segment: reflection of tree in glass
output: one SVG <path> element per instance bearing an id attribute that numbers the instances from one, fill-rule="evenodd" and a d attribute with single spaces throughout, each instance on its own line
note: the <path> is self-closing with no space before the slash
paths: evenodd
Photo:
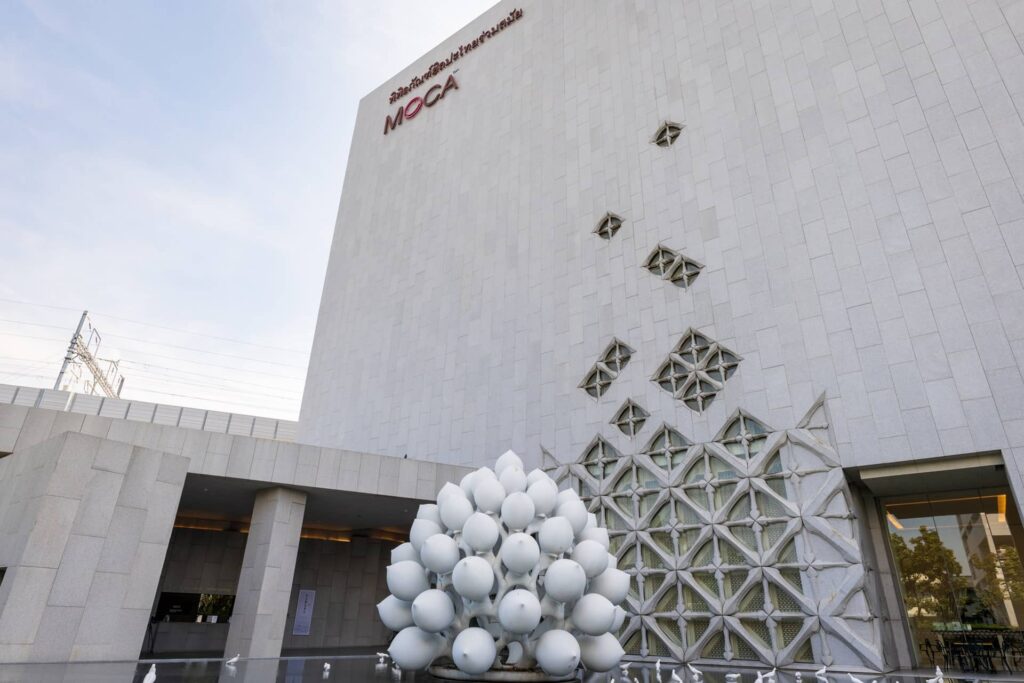
<path id="1" fill-rule="evenodd" d="M 200 598 L 198 612 L 201 615 L 214 615 L 224 619 L 231 617 L 235 596 L 229 595 L 202 594 Z"/>
<path id="2" fill-rule="evenodd" d="M 919 530 L 919 535 L 911 539 L 910 546 L 899 534 L 891 533 L 891 546 L 899 571 L 908 615 L 914 617 L 935 616 L 944 621 L 958 621 L 960 617 L 959 605 L 963 603 L 968 584 L 968 580 L 959 573 L 960 565 L 953 552 L 943 544 L 937 532 L 922 526 Z"/>
<path id="3" fill-rule="evenodd" d="M 1019 555 L 1015 547 L 998 547 L 996 553 L 983 556 L 972 555 L 969 563 L 983 575 L 983 581 L 977 588 L 978 598 L 995 614 L 1005 613 L 1005 601 L 1019 601 L 1024 599 L 1024 572 Z"/>

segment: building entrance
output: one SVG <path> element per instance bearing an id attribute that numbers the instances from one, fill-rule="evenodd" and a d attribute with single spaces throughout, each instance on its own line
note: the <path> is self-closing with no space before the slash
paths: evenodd
<path id="1" fill-rule="evenodd" d="M 918 664 L 967 671 L 1020 671 L 1024 665 L 1024 568 L 1020 559 L 1024 536 L 1016 505 L 1008 486 L 900 496 L 882 500 L 889 548 L 902 605 Z"/>

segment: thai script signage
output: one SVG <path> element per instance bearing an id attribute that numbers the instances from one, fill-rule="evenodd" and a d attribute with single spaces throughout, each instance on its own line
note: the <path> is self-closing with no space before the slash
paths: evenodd
<path id="1" fill-rule="evenodd" d="M 403 86 L 391 93 L 389 103 L 393 104 L 433 78 L 437 76 L 465 55 L 474 50 L 486 41 L 523 17 L 523 9 L 515 9 L 504 18 L 492 27 L 481 32 L 478 37 L 467 43 L 460 46 L 458 50 L 452 51 L 445 60 L 434 62 L 423 75 L 414 77 L 408 86 Z"/>

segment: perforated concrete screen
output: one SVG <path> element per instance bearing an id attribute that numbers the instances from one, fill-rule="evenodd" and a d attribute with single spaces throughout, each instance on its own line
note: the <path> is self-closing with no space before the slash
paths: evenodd
<path id="1" fill-rule="evenodd" d="M 627 602 L 633 617 L 619 634 L 629 656 L 670 657 L 681 661 L 722 660 L 784 665 L 815 662 L 882 669 L 880 630 L 866 593 L 866 573 L 846 481 L 828 437 L 825 413 L 819 402 L 796 428 L 777 430 L 744 412 L 734 414 L 711 442 L 694 444 L 668 424 L 651 431 L 649 439 L 622 453 L 599 435 L 572 465 L 549 464 L 551 471 L 577 491 L 610 532 L 611 546 L 619 558 L 619 567 L 634 576 Z"/>

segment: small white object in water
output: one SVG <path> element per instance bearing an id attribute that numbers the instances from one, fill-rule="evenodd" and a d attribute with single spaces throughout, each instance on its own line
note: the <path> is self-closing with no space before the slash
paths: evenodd
<path id="1" fill-rule="evenodd" d="M 848 673 L 848 676 L 851 682 L 852 683 L 864 683 L 864 681 L 858 678 L 851 673 Z"/>
<path id="2" fill-rule="evenodd" d="M 727 673 L 725 676 L 726 681 L 729 683 L 737 683 L 741 678 L 741 674 L 737 673 Z"/>
<path id="3" fill-rule="evenodd" d="M 225 664 L 230 665 L 234 665 L 238 662 L 240 658 L 240 654 L 236 654 L 235 656 L 227 660 L 226 660 Z"/>
<path id="4" fill-rule="evenodd" d="M 143 683 L 155 683 L 157 678 L 156 673 L 156 667 L 154 663 L 147 673 L 143 680 Z"/>
<path id="5" fill-rule="evenodd" d="M 377 652 L 378 660 L 378 664 L 385 664 L 386 662 L 386 658 L 388 657 L 388 653 L 384 652 Z"/>
<path id="6" fill-rule="evenodd" d="M 944 683 L 944 675 L 940 668 L 936 665 L 935 677 L 930 679 L 926 679 L 926 683 Z"/>
<path id="7" fill-rule="evenodd" d="M 795 673 L 795 682 L 798 683 L 802 683 L 802 675 L 799 671 Z"/>

